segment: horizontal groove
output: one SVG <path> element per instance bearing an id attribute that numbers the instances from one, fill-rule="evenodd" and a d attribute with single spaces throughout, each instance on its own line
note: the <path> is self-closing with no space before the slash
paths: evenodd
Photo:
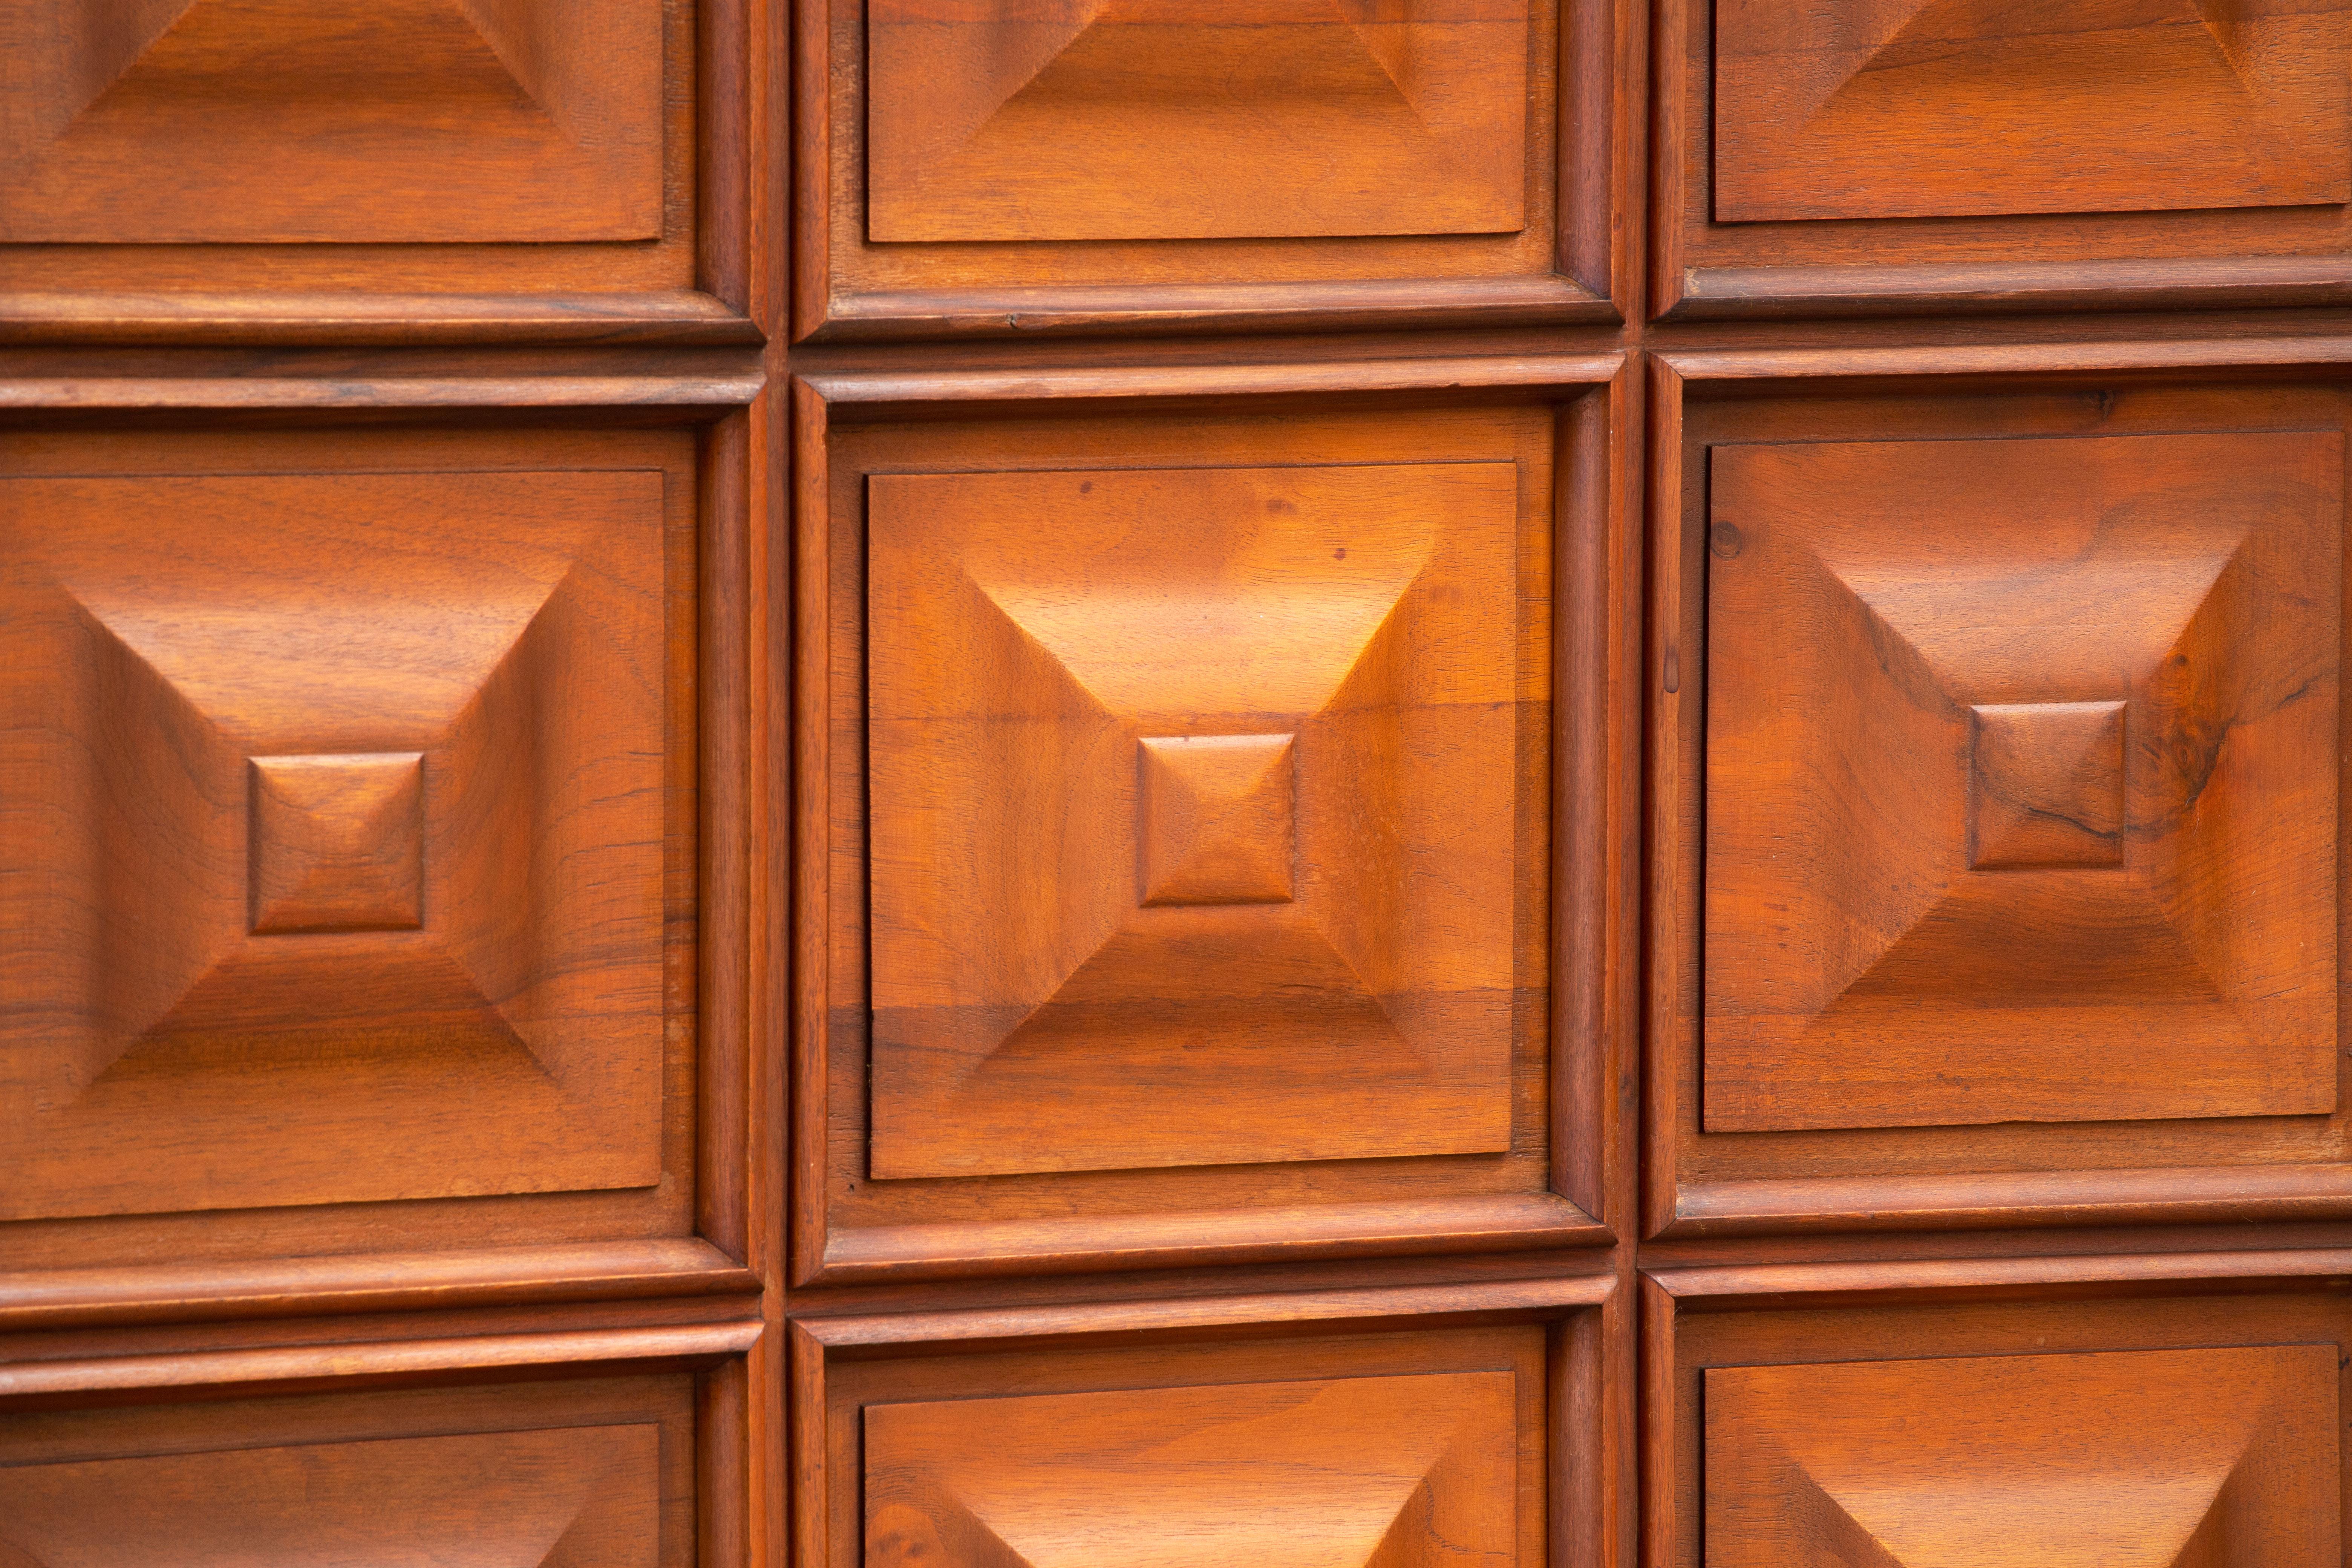
<path id="1" fill-rule="evenodd" d="M 227 293 L 163 292 L 87 295 L 42 292 L 0 292 L 0 344 L 209 345 L 324 345 L 456 343 L 758 345 L 766 340 L 755 322 L 708 294 L 680 291 L 655 293 L 556 293 L 531 295 L 404 293 Z"/>
<path id="2" fill-rule="evenodd" d="M 721 1357 L 747 1352 L 761 1336 L 764 1323 L 749 1320 L 719 1323 L 238 1350 L 0 1363 L 0 1396 L 290 1382 L 600 1363 Z"/>
<path id="3" fill-rule="evenodd" d="M 1002 1342 L 1051 1335 L 1160 1332 L 1217 1326 L 1483 1315 L 1594 1307 L 1607 1300 L 1615 1287 L 1614 1274 L 1594 1274 L 1488 1283 L 1265 1293 L 1052 1307 L 1007 1308 L 807 1317 L 794 1320 L 794 1327 L 830 1349 L 930 1342 Z"/>
<path id="4" fill-rule="evenodd" d="M 0 1273 L 0 1331 L 59 1326 L 435 1309 L 516 1303 L 704 1296 L 759 1290 L 759 1276 L 705 1241 L 688 1237 L 435 1252 L 381 1253 Z"/>

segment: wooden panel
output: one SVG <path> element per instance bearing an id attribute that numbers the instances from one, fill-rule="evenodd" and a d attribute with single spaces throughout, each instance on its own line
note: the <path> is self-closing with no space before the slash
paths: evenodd
<path id="1" fill-rule="evenodd" d="M 1512 232 L 1523 226 L 1528 0 L 1446 0 L 1412 9 L 1318 5 L 1292 0 L 1114 0 L 1110 5 L 1010 5 L 1002 0 L 870 0 L 869 237 L 876 241 L 1178 238 Z"/>
<path id="2" fill-rule="evenodd" d="M 1720 1131 L 2331 1112 L 2336 1104 L 2336 758 L 2343 442 L 2334 432 L 1718 447 L 1711 468 L 1705 1126 Z"/>
<path id="3" fill-rule="evenodd" d="M 823 795 L 802 797 L 803 921 L 826 936 L 822 963 L 803 963 L 801 1279 L 1097 1267 L 1273 1252 L 1511 1247 L 1599 1237 L 1600 1037 L 1551 1022 L 1553 962 L 1582 976 L 1599 957 L 1553 925 L 1555 773 L 1554 681 L 1575 682 L 1575 731 L 1601 727 L 1598 665 L 1568 664 L 1554 640 L 1553 550 L 1595 563 L 1565 588 L 1596 628 L 1611 624 L 1605 396 L 1566 386 L 1448 407 L 1274 404 L 1140 413 L 1085 395 L 1056 415 L 982 402 L 958 416 L 898 419 L 887 387 L 853 377 L 803 395 L 803 513 L 802 744 L 826 763 Z M 1552 537 L 1557 493 L 1583 498 L 1572 547 Z"/>
<path id="4" fill-rule="evenodd" d="M 1265 1383 L 1233 1388 L 1165 1388 L 871 1406 L 866 1410 L 866 1565 L 932 1563 L 1076 1568 L 1110 1556 L 1154 1568 L 1242 1562 L 1279 1565 L 1375 1564 L 1423 1568 L 1455 1563 L 1498 1568 L 1514 1561 L 1514 1378 L 1506 1372 Z"/>
<path id="5" fill-rule="evenodd" d="M 0 816 L 5 921 L 28 938 L 10 973 L 0 1076 L 0 1157 L 11 1169 L 0 1213 L 17 1218 L 651 1184 L 661 1173 L 671 613 L 667 480 L 658 468 L 23 474 L 0 482 L 5 571 L 8 797 Z"/>
<path id="6" fill-rule="evenodd" d="M 832 1563 L 874 1568 L 1074 1568 L 1114 1559 L 1155 1568 L 1203 1568 L 1239 1562 L 1342 1568 L 1433 1568 L 1444 1563 L 1498 1568 L 1543 1563 L 1547 1516 L 1546 1329 L 1528 1325 L 1216 1346 L 1068 1347 L 1012 1355 L 913 1357 L 839 1364 L 827 1381 Z M 1581 1448 L 1553 1462 L 1582 1472 L 1594 1459 Z"/>
<path id="7" fill-rule="evenodd" d="M 0 10 L 0 48 L 20 66 L 0 88 L 0 241 L 159 242 L 613 240 L 654 238 L 661 230 L 662 26 L 656 0 L 12 0 Z"/>
<path id="8" fill-rule="evenodd" d="M 1514 903 L 1533 873 L 1514 807 L 1514 756 L 1540 699 L 1514 670 L 1539 606 L 1522 601 L 1517 471 L 1510 462 L 877 476 L 870 483 L 869 590 L 874 1005 L 872 1174 L 882 1178 L 1498 1151 L 1508 1146 Z M 1204 826 L 1198 800 L 1223 791 L 1239 803 Z"/>
<path id="9" fill-rule="evenodd" d="M 2048 1564 L 2140 1564 L 2159 1568 L 2251 1561 L 2279 1568 L 2325 1568 L 2337 1562 L 2336 1350 L 2329 1344 L 1709 1368 L 1705 1375 L 1707 1560 L 1712 1568 L 1773 1568 L 1828 1555 L 1901 1565 L 2030 1559 Z"/>
<path id="10" fill-rule="evenodd" d="M 807 16 L 798 66 L 802 219 L 796 229 L 795 337 L 1091 331 L 1612 318 L 1631 228 L 1612 224 L 1636 173 L 1616 152 L 1634 127 L 1637 28 L 1616 0 L 1431 0 L 1411 6 L 1300 0 L 828 0 Z"/>
<path id="11" fill-rule="evenodd" d="M 1661 228 L 1654 251 L 1654 310 L 1672 318 L 2174 306 L 2340 304 L 2352 300 L 2352 30 L 2346 0 L 1832 0 L 1799 6 L 1761 0 L 1675 0 L 1659 10 L 1662 133 L 1653 142 Z"/>
<path id="12" fill-rule="evenodd" d="M 2157 1259 L 2071 1257 L 2068 1283 L 1993 1285 L 2011 1259 L 1663 1270 L 1649 1288 L 1650 1560 L 1661 1568 L 1784 1568 L 1817 1564 L 2210 1568 L 2243 1563 L 2326 1568 L 2340 1563 L 2347 1498 L 2341 1429 L 2347 1319 L 2343 1303 L 2316 1280 L 2265 1279 L 2261 1293 L 2241 1293 L 2265 1258 L 2211 1255 L 2186 1260 L 2202 1276 L 2147 1295 L 2119 1268 Z"/>
<path id="13" fill-rule="evenodd" d="M 2340 1047 L 2343 659 L 2345 398 L 2313 384 L 2198 384 L 2193 368 L 2083 384 L 1981 376 L 1999 357 L 1972 352 L 1954 363 L 1977 377 L 1759 384 L 1760 397 L 1707 380 L 1666 380 L 1668 476 L 1681 475 L 1655 555 L 1661 697 L 1648 1224 L 1675 1233 L 2296 1217 L 2351 1213 L 2352 1100 Z M 1744 355 L 1693 368 L 1744 374 Z"/>
<path id="14" fill-rule="evenodd" d="M 2352 114 L 2347 114 L 2347 9 L 2339 0 L 2097 0 L 2021 5 L 1992 0 L 1852 0 L 1800 8 L 1771 0 L 1727 0 L 1716 9 L 1715 217 L 1721 222 L 2278 206 L 2344 202 L 2352 195 Z"/>
<path id="15" fill-rule="evenodd" d="M 288 1568 L 398 1562 L 465 1563 L 469 1568 L 667 1568 L 691 1561 L 691 1510 L 677 1489 L 691 1468 L 689 1384 L 681 1377 L 512 1388 L 237 1402 L 218 1405 L 0 1416 L 0 1562 L 29 1568 L 123 1568 L 164 1562 L 197 1568 Z"/>

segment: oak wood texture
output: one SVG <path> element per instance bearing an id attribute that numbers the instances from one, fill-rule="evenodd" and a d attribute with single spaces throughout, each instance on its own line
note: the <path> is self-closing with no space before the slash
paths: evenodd
<path id="1" fill-rule="evenodd" d="M 795 1320 L 798 1562 L 1061 1564 L 1118 1557 L 1167 1564 L 1227 1562 L 1587 1563 L 1603 1548 L 1594 1516 L 1607 1504 L 1597 1312 L 1613 1283 L 1605 1277 L 1412 1291 L 1212 1298 L 1192 1302 Z"/>
<path id="2" fill-rule="evenodd" d="M 2343 296 L 2352 129 L 2342 7 L 2292 0 L 2222 7 L 2196 0 L 2001 5 L 1961 0 L 1846 0 L 1814 7 L 1677 1 L 1660 9 L 1654 310 L 1675 317 L 2110 307 L 2140 303 L 2263 303 Z"/>
<path id="3" fill-rule="evenodd" d="M 0 1560 L 59 1568 L 102 1568 L 166 1561 L 211 1567 L 399 1560 L 532 1568 L 544 1564 L 651 1568 L 695 1562 L 692 1495 L 694 1392 L 690 1376 L 672 1375 L 102 1409 L 0 1415 Z"/>
<path id="4" fill-rule="evenodd" d="M 1994 355 L 1885 354 L 1852 369 L 1910 368 L 1913 380 L 1759 382 L 1798 363 L 1698 355 L 1659 372 L 1653 675 L 1658 683 L 1650 1165 L 1644 1221 L 1652 1234 L 2181 1220 L 2343 1213 L 2338 902 L 2343 413 L 2333 394 L 2302 386 L 2200 385 L 2178 372 L 2059 384 L 1981 380 Z M 2188 927 L 2263 946 L 2225 957 Z M 2227 816 L 2231 848 L 2189 849 Z M 1946 364 L 1974 381 L 1916 374 Z"/>
<path id="5" fill-rule="evenodd" d="M 1061 391 L 1055 379 L 809 384 L 800 404 L 802 766 L 824 769 L 829 797 L 802 797 L 803 929 L 827 933 L 821 955 L 803 948 L 797 1273 L 805 1281 L 1233 1259 L 1275 1252 L 1526 1246 L 1604 1236 L 1591 1166 L 1609 1135 L 1607 1108 L 1584 1090 L 1608 1046 L 1579 1016 L 1572 1038 L 1555 1038 L 1545 972 L 1559 855 L 1549 783 L 1559 724 L 1599 721 L 1605 668 L 1576 668 L 1567 717 L 1549 716 L 1559 643 L 1549 616 L 1557 493 L 1591 497 L 1570 526 L 1601 554 L 1573 591 L 1598 630 L 1612 623 L 1607 402 L 1532 365 L 1486 407 L 1119 411 L 1115 375 Z M 1238 803 L 1163 893 L 1153 868 L 1199 832 L 1198 799 L 1223 790 Z M 1167 763 L 1213 738 L 1252 762 L 1219 784 L 1202 762 Z M 941 416 L 901 425 L 908 398 L 929 398 Z"/>
<path id="6" fill-rule="evenodd" d="M 2269 1260 L 2204 1255 L 2201 1277 L 2158 1296 L 2105 1259 L 2067 1259 L 2092 1297 L 2064 1299 L 2045 1283 L 1992 1283 L 2010 1265 L 1952 1258 L 1929 1265 L 1663 1270 L 1645 1284 L 1647 1458 L 1644 1563 L 2014 1562 L 2188 1564 L 2245 1561 L 2339 1562 L 2347 1502 L 2339 1434 L 2347 1316 L 2333 1292 L 2305 1289 L 2242 1295 Z"/>
<path id="7" fill-rule="evenodd" d="M 1225 0 L 1207 8 L 1146 0 L 1022 7 L 986 0 L 845 0 L 800 10 L 794 337 L 1202 330 L 1284 324 L 1306 327 L 1612 318 L 1631 232 L 1616 223 L 1634 194 L 1633 68 L 1642 30 L 1636 8 L 1619 0 L 1456 0 L 1412 9 Z"/>

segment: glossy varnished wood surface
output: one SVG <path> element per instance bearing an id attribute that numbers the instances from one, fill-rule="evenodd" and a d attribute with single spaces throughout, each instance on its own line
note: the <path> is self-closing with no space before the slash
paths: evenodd
<path id="1" fill-rule="evenodd" d="M 680 1563 L 2331 1563 L 2342 1560 L 2341 1283 L 2352 1271 L 2336 1020 L 2344 328 L 2343 209 L 2340 7 L 2310 4 L 1257 6 L 703 4 L 584 6 L 569 39 L 532 5 L 332 7 L 114 7 L 73 48 L 163 41 L 89 125 L 0 164 L 0 191 L 77 176 L 9 220 L 117 227 L 0 249 L 0 420 L 33 536 L 91 528 L 68 489 L 133 498 L 92 573 L 172 631 L 151 667 L 248 720 L 269 685 L 236 638 L 277 636 L 320 673 L 272 700 L 352 731 L 256 737 L 208 773 L 194 826 L 144 809 L 170 726 L 68 720 L 58 732 L 128 792 L 0 791 L 109 816 L 108 852 L 202 877 L 100 878 L 91 907 L 208 910 L 245 942 L 342 955 L 297 984 L 245 984 L 212 1058 L 159 1089 L 156 1159 L 82 1154 L 54 1215 L 0 1223 L 0 1560 Z M 344 1015 L 419 995 L 383 953 L 443 941 L 453 909 L 583 1011 L 548 1016 L 561 1085 L 503 1093 L 478 1051 L 398 1078 L 424 1036 Z M 465 660 L 478 609 L 537 552 L 564 563 L 555 636 L 508 639 L 494 685 L 521 695 L 463 745 L 383 721 Z M 239 162 L 215 200 L 187 167 L 296 89 L 288 159 Z M 500 779 L 523 749 L 529 811 L 451 822 L 449 778 Z M 521 866 L 543 820 L 554 870 L 455 905 L 452 857 Z M 655 856 L 654 921 L 579 914 L 564 878 L 632 886 Z M 658 516 L 623 526 L 593 475 L 657 475 Z M 173 942 L 80 945 L 140 973 L 212 929 L 183 920 Z M 401 1084 L 380 1118 L 336 1110 L 364 1072 Z M 1366 996 L 1403 1043 L 1323 1027 Z M 370 552 L 404 529 L 430 542 L 413 574 Z M 278 562 L 257 589 L 206 563 L 244 551 Z M 244 1042 L 309 1030 L 289 1068 Z M 16 30 L 99 9 L 27 3 Z M 38 551 L 1 556 L 32 604 Z M 1347 966 L 1301 969 L 1301 931 Z"/>

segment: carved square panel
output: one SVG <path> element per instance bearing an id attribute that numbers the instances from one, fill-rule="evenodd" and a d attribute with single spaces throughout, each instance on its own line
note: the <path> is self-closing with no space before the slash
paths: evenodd
<path id="1" fill-rule="evenodd" d="M 890 1178 L 1501 1151 L 1509 1144 L 1518 734 L 1518 476 L 1510 462 L 877 475 L 869 482 L 873 1175 Z"/>
<path id="2" fill-rule="evenodd" d="M 1562 653 L 1563 639 L 1633 624 L 1627 542 L 1602 504 L 1615 392 L 1568 380 L 1454 406 L 1365 397 L 1335 406 L 1244 398 L 1138 408 L 1098 381 L 1049 415 L 992 403 L 912 422 L 862 373 L 809 378 L 828 409 L 823 438 L 803 441 L 800 526 L 824 564 L 824 600 L 797 609 L 795 744 L 820 784 L 802 819 L 824 837 L 824 877 L 796 889 L 797 919 L 824 938 L 824 961 L 795 971 L 808 1063 L 797 1084 L 802 1190 L 824 1194 L 794 1218 L 795 1283 L 1086 1270 L 1309 1255 L 1597 1245 L 1609 1237 L 1599 1176 L 1612 1099 L 1595 1091 L 1607 1030 L 1558 1006 L 1561 974 L 1599 969 L 1601 916 L 1562 876 L 1568 835 L 1600 866 L 1615 797 L 1595 783 L 1596 811 L 1555 815 L 1600 764 L 1606 660 Z"/>
<path id="3" fill-rule="evenodd" d="M 2333 1568 L 2337 1562 L 2337 1349 L 2329 1343 L 1706 1368 L 1705 1379 L 1707 1568 L 1786 1568 L 1824 1561 L 1911 1568 L 1958 1563 L 2030 1561 L 2052 1568 L 2195 1568 L 2249 1561 L 2273 1568 Z"/>
<path id="4" fill-rule="evenodd" d="M 0 1563 L 34 1568 L 269 1568 L 294 1563 L 459 1563 L 482 1568 L 681 1568 L 691 1561 L 692 1401 L 689 1379 L 670 1377 L 273 1399 L 0 1415 Z"/>
<path id="5" fill-rule="evenodd" d="M 1529 35 L 1529 0 L 1439 0 L 1408 8 L 1346 0 L 869 0 L 868 233 L 873 241 L 1006 241 L 1510 233 L 1525 224 L 1525 107 Z"/>
<path id="6" fill-rule="evenodd" d="M 665 1022 L 663 938 L 668 685 L 665 478 L 659 470 L 89 474 L 0 479 L 0 640 L 5 638 L 7 797 L 0 805 L 0 922 L 22 936 L 0 1018 L 0 1215 L 9 1218 L 646 1185 L 659 1175 Z"/>
<path id="7" fill-rule="evenodd" d="M 971 1564 L 971 1568 L 1077 1568 L 1109 1556 L 1161 1568 L 1246 1562 L 1281 1568 L 1430 1568 L 1456 1563 L 1501 1568 L 1514 1562 L 1515 1387 L 1508 1371 L 1259 1383 L 1243 1386 L 1150 1388 L 869 1406 L 866 1411 L 866 1563 Z"/>
<path id="8" fill-rule="evenodd" d="M 1704 1125 L 1709 1131 L 2327 1114 L 2336 1101 L 2336 817 L 2343 447 L 2334 431 L 1725 445 L 1712 453 L 1707 608 Z"/>
<path id="9" fill-rule="evenodd" d="M 827 1465 L 800 1468 L 825 1485 L 801 1506 L 824 1515 L 811 1560 L 855 1568 L 1082 1568 L 1112 1561 L 1149 1568 L 1219 1568 L 1241 1563 L 1286 1568 L 1544 1568 L 1549 1499 L 1588 1500 L 1600 1478 L 1585 1422 L 1550 1423 L 1547 1375 L 1591 1391 L 1597 1364 L 1575 1334 L 1536 1322 L 1431 1330 L 1406 1320 L 1343 1337 L 1252 1329 L 1254 1342 L 1099 1343 L 1085 1310 L 1056 1318 L 1067 1333 L 1055 1349 L 956 1354 L 939 1345 L 868 1346 L 857 1360 L 835 1360 L 797 1392 L 825 1411 Z M 1475 1290 L 1455 1297 L 1456 1308 L 1476 1311 Z"/>
<path id="10" fill-rule="evenodd" d="M 0 3 L 0 53 L 16 67 L 0 84 L 0 242 L 452 242 L 651 239 L 661 232 L 664 41 L 658 0 L 24 0 Z"/>
<path id="11" fill-rule="evenodd" d="M 2344 5 L 2300 0 L 1841 0 L 1811 6 L 1770 0 L 1725 0 L 1716 8 L 1715 217 L 1723 222 L 2294 206 L 2352 199 L 2352 110 L 2347 110 L 2347 16 Z"/>

